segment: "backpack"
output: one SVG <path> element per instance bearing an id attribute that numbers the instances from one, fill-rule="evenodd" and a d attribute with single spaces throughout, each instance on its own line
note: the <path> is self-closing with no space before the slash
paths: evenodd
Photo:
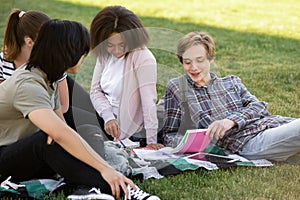
<path id="1" fill-rule="evenodd" d="M 181 121 L 180 126 L 178 132 L 175 137 L 182 137 L 188 129 L 195 129 L 197 128 L 191 118 L 190 111 L 189 109 L 187 100 L 188 90 L 187 84 L 188 84 L 187 80 L 184 75 L 183 75 L 179 77 L 179 88 L 181 96 L 181 100 L 180 104 L 182 105 L 184 112 L 181 118 Z M 163 144 L 165 135 L 164 137 L 162 130 L 164 123 L 165 107 L 164 96 L 158 101 L 157 105 L 157 109 L 158 127 L 158 142 Z"/>

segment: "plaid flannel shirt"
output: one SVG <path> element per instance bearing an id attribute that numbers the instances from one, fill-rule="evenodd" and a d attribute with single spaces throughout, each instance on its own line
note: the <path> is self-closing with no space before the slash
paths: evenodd
<path id="1" fill-rule="evenodd" d="M 197 86 L 187 75 L 183 75 L 188 81 L 188 90 L 187 99 L 189 106 L 192 121 L 196 124 L 198 128 L 207 128 L 212 122 L 226 118 L 232 120 L 238 124 L 234 127 L 226 132 L 224 137 L 216 142 L 219 146 L 230 150 L 235 153 L 241 150 L 244 145 L 252 138 L 261 132 L 269 128 L 277 127 L 294 120 L 294 118 L 275 116 L 271 116 L 267 108 L 267 103 L 258 100 L 255 96 L 250 93 L 237 76 L 230 75 L 223 78 L 218 78 L 215 74 L 211 73 L 211 80 L 207 86 Z M 184 111 L 180 103 L 181 101 L 181 97 L 179 89 L 179 76 L 169 81 L 164 97 L 165 99 L 165 120 L 163 129 L 163 133 L 166 134 L 173 132 L 177 132 L 179 128 L 182 114 Z"/>

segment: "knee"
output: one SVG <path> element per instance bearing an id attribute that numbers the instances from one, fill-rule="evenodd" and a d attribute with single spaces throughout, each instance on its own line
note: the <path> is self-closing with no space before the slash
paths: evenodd
<path id="1" fill-rule="evenodd" d="M 103 132 L 100 127 L 95 125 L 89 124 L 85 124 L 78 126 L 77 129 L 78 134 L 84 138 L 98 136 L 96 137 L 102 140 L 103 140 Z"/>
<path id="2" fill-rule="evenodd" d="M 295 131 L 293 132 L 295 132 L 295 136 L 298 138 L 300 138 L 300 119 L 297 119 L 289 123 L 292 123 L 292 127 L 293 127 Z"/>
<path id="3" fill-rule="evenodd" d="M 100 127 L 92 124 L 81 124 L 83 125 L 79 125 L 77 128 L 78 133 L 88 132 L 97 133 L 102 133 L 102 131 Z"/>
<path id="4" fill-rule="evenodd" d="M 99 155 L 103 157 L 104 155 L 104 139 L 102 130 L 98 126 L 89 124 L 85 124 L 77 127 L 78 130 L 78 134 L 94 149 Z"/>

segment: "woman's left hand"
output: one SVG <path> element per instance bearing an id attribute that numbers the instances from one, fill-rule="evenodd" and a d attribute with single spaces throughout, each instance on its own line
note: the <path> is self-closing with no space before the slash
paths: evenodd
<path id="1" fill-rule="evenodd" d="M 212 138 L 215 137 L 216 140 L 223 138 L 224 135 L 226 131 L 230 129 L 236 125 L 237 124 L 233 121 L 228 119 L 222 119 L 224 120 L 220 120 L 214 121 L 211 125 L 210 124 L 206 133 L 206 135 L 209 135 L 211 139 Z"/>
<path id="2" fill-rule="evenodd" d="M 156 144 L 149 144 L 145 147 L 155 149 L 157 150 L 160 149 L 164 147 L 164 145 L 158 143 Z"/>

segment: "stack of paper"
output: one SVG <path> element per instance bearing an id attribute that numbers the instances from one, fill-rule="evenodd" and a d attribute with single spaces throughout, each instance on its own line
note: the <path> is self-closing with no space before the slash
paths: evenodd
<path id="1" fill-rule="evenodd" d="M 139 142 L 134 142 L 127 138 L 122 140 L 116 141 L 115 142 L 121 146 L 119 147 L 128 148 L 132 148 L 130 149 L 136 148 L 140 146 Z"/>

